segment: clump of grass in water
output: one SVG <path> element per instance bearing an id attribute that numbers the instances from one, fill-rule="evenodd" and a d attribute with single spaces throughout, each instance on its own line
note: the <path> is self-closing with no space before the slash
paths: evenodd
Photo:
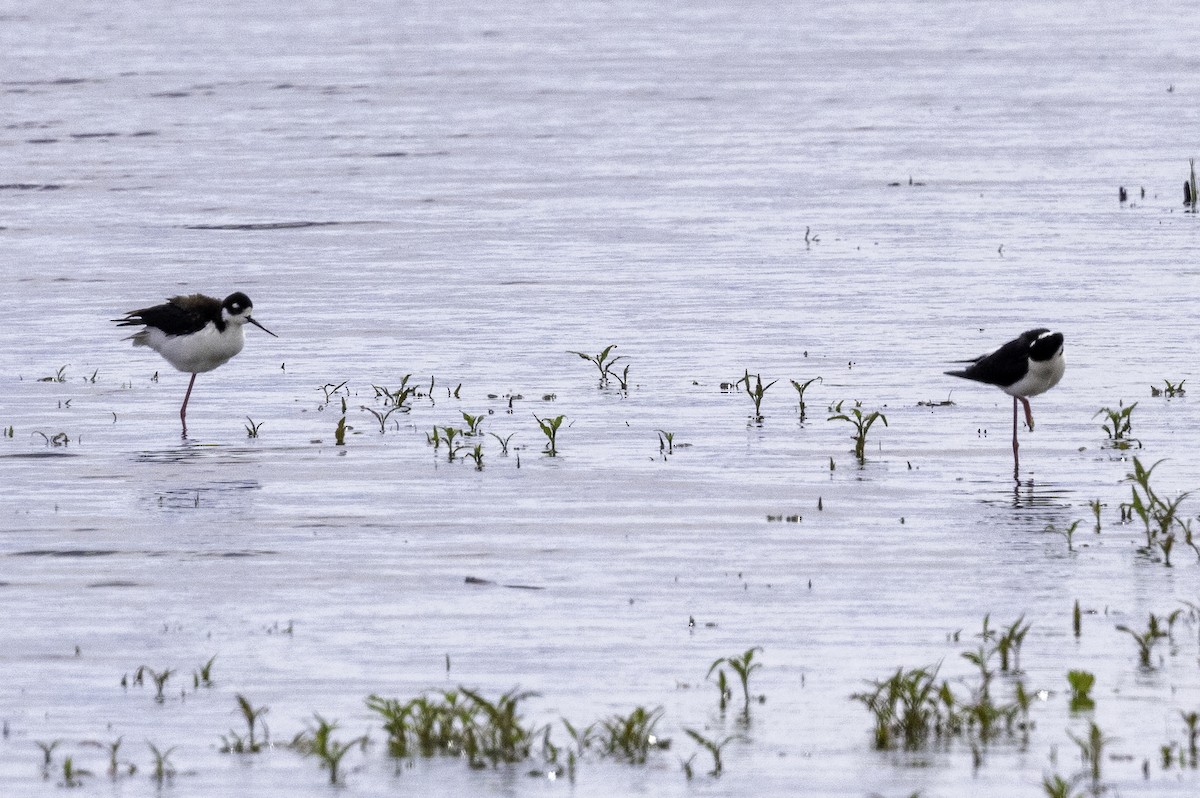
<path id="1" fill-rule="evenodd" d="M 447 755 L 464 755 L 471 767 L 480 768 L 492 764 L 520 762 L 528 757 L 539 730 L 524 725 L 519 712 L 519 703 L 536 694 L 513 689 L 492 702 L 478 692 L 461 687 L 457 690 L 440 693 L 440 699 L 424 695 L 406 702 L 371 695 L 367 700 L 367 707 L 383 717 L 389 753 L 396 757 Z"/>
<path id="2" fill-rule="evenodd" d="M 1071 689 L 1070 712 L 1091 711 L 1095 706 L 1090 694 L 1095 681 L 1095 676 L 1090 672 L 1079 670 L 1072 670 L 1068 672 L 1067 677 Z"/>
<path id="3" fill-rule="evenodd" d="M 314 714 L 315 725 L 310 724 L 307 730 L 298 734 L 291 743 L 291 747 L 303 755 L 317 758 L 321 766 L 329 771 L 331 785 L 337 785 L 341 760 L 349 750 L 358 744 L 364 751 L 369 739 L 366 735 L 344 742 L 334 739 L 332 734 L 338 728 L 337 723 L 328 721 L 318 714 Z"/>
<path id="4" fill-rule="evenodd" d="M 447 446 L 448 461 L 454 461 L 460 451 L 464 450 L 465 446 L 456 440 L 463 435 L 463 431 L 458 428 L 448 427 L 442 427 L 441 440 Z M 435 449 L 437 448 L 436 437 L 435 439 Z M 437 435 L 437 427 L 435 427 L 435 435 Z"/>
<path id="5" fill-rule="evenodd" d="M 1179 506 L 1192 492 L 1181 493 L 1173 499 L 1164 499 L 1151 486 L 1150 481 L 1153 471 L 1163 460 L 1158 461 L 1148 468 L 1144 467 L 1138 458 L 1133 457 L 1134 471 L 1126 476 L 1125 481 L 1131 483 L 1131 501 L 1123 507 L 1123 515 L 1131 518 L 1135 514 L 1143 522 L 1146 535 L 1146 552 L 1158 548 L 1164 556 L 1164 565 L 1170 567 L 1170 553 L 1177 539 L 1176 532 L 1182 533 L 1187 544 L 1200 556 L 1200 549 L 1193 539 L 1191 520 L 1184 520 Z"/>
<path id="6" fill-rule="evenodd" d="M 547 443 L 544 449 L 547 454 L 552 457 L 557 455 L 556 435 L 566 416 L 560 415 L 553 418 L 548 417 L 544 419 L 536 416 L 536 414 L 533 416 L 538 423 L 541 430 L 547 438 Z"/>
<path id="7" fill-rule="evenodd" d="M 663 431 L 665 430 L 657 430 L 660 446 L 660 452 L 665 455 L 673 454 L 673 443 L 674 433 Z"/>
<path id="8" fill-rule="evenodd" d="M 264 422 L 255 423 L 252 418 L 247 417 L 247 423 L 244 427 L 247 433 L 248 438 L 259 438 L 259 430 Z"/>
<path id="9" fill-rule="evenodd" d="M 410 412 L 411 408 L 408 404 L 412 397 L 418 395 L 417 387 L 408 385 L 412 374 L 405 374 L 401 381 L 400 387 L 394 390 L 378 385 L 373 385 L 376 399 L 382 398 L 386 406 L 390 406 L 402 412 Z"/>
<path id="10" fill-rule="evenodd" d="M 751 675 L 762 667 L 761 662 L 754 662 L 755 653 L 762 653 L 762 647 L 755 646 L 747 650 L 742 655 L 718 658 L 710 666 L 707 676 L 710 677 L 714 671 L 718 671 L 718 685 L 722 693 L 721 709 L 724 709 L 726 697 L 728 693 L 728 683 L 724 675 L 723 667 L 727 666 L 738 676 L 743 690 L 744 702 L 744 712 L 748 715 L 751 701 L 751 697 L 749 685 Z M 760 703 L 765 700 L 765 696 L 757 696 Z"/>
<path id="11" fill-rule="evenodd" d="M 967 685 L 968 695 L 960 699 L 950 681 L 937 679 L 938 667 L 900 668 L 889 678 L 871 682 L 875 690 L 852 695 L 852 699 L 863 703 L 874 717 L 874 745 L 881 750 L 900 748 L 917 751 L 934 739 L 945 741 L 957 738 L 967 738 L 978 763 L 983 755 L 977 744 L 985 744 L 1001 732 L 1013 736 L 1018 729 L 1027 734 L 1030 727 L 1028 715 L 1031 698 L 1020 681 L 1014 685 L 1012 702 L 996 703 L 990 686 L 995 675 L 991 662 L 1000 652 L 999 638 L 1006 637 L 1014 640 L 1028 630 L 1019 618 L 1002 636 L 989 627 L 989 619 L 985 617 L 978 648 L 963 652 L 962 656 L 977 666 L 979 673 L 979 682 Z"/>
<path id="12" fill-rule="evenodd" d="M 247 725 L 247 733 L 244 737 L 231 729 L 228 735 L 220 735 L 224 745 L 219 750 L 223 753 L 259 753 L 265 745 L 269 744 L 269 730 L 262 718 L 269 710 L 267 706 L 255 707 L 241 693 L 235 696 L 238 705 L 238 709 Z M 257 734 L 257 730 L 261 725 L 262 731 L 261 740 Z"/>
<path id="13" fill-rule="evenodd" d="M 599 387 L 607 387 L 609 376 L 616 376 L 612 369 L 618 360 L 623 360 L 623 356 L 610 357 L 611 351 L 617 347 L 613 343 L 594 356 L 580 351 L 568 350 L 568 354 L 574 354 L 596 366 L 599 372 Z M 623 391 L 627 381 L 628 365 L 625 369 L 625 376 L 618 378 L 622 384 Z"/>
<path id="14" fill-rule="evenodd" d="M 1108 437 L 1108 445 L 1114 448 L 1123 450 L 1131 448 L 1135 443 L 1140 446 L 1140 442 L 1131 437 L 1131 415 L 1139 402 L 1135 402 L 1128 406 L 1123 406 L 1121 402 L 1116 410 L 1106 407 L 1100 409 L 1092 417 L 1105 416 L 1107 421 L 1101 426 Z"/>
<path id="15" fill-rule="evenodd" d="M 1152 385 L 1150 387 L 1152 397 L 1157 397 L 1165 395 L 1168 398 L 1173 398 L 1177 396 L 1183 396 L 1186 392 L 1183 386 L 1187 380 L 1182 380 L 1176 383 L 1164 379 L 1164 388 L 1158 388 Z"/>
<path id="16" fill-rule="evenodd" d="M 849 414 L 841 412 L 842 401 L 835 406 L 837 413 L 829 417 L 828 421 L 844 421 L 853 425 L 855 429 L 852 439 L 855 443 L 854 454 L 861 464 L 865 461 L 865 448 L 868 434 L 870 429 L 876 421 L 882 421 L 885 427 L 889 426 L 885 415 L 879 411 L 873 411 L 868 414 L 864 414 L 858 401 Z"/>
<path id="17" fill-rule="evenodd" d="M 743 386 L 754 405 L 754 413 L 752 417 L 753 422 L 761 423 L 764 419 L 761 410 L 761 404 L 766 391 L 775 384 L 777 380 L 772 381 L 764 386 L 760 374 L 755 374 L 753 386 L 750 379 L 752 375 L 746 369 L 743 377 L 734 384 Z"/>
<path id="18" fill-rule="evenodd" d="M 670 740 L 658 738 L 653 732 L 664 714 L 662 706 L 651 710 L 638 706 L 626 716 L 614 715 L 600 722 L 601 734 L 599 739 L 600 749 L 603 754 L 631 764 L 644 764 L 651 748 L 669 748 Z"/>

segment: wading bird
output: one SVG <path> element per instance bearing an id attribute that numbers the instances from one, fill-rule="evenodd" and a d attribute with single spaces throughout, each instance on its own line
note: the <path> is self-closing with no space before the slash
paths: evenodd
<path id="1" fill-rule="evenodd" d="M 966 362 L 971 364 L 959 371 L 947 371 L 946 374 L 996 386 L 1013 397 L 1013 437 L 1014 475 L 1019 471 L 1018 444 L 1018 400 L 1023 404 L 1028 427 L 1032 432 L 1034 425 L 1028 397 L 1040 395 L 1056 385 L 1061 379 L 1066 368 L 1063 353 L 1064 335 L 1039 327 L 1026 332 L 992 352 Z"/>
<path id="2" fill-rule="evenodd" d="M 243 350 L 244 343 L 244 324 L 251 323 L 273 336 L 278 337 L 251 317 L 252 303 L 247 294 L 236 292 L 221 300 L 201 294 L 174 297 L 161 304 L 127 313 L 125 318 L 112 320 L 120 326 L 144 326 L 142 330 L 129 337 L 135 347 L 146 346 L 157 352 L 175 368 L 192 375 L 180 412 L 183 438 L 187 434 L 186 411 L 197 373 L 213 371 Z"/>

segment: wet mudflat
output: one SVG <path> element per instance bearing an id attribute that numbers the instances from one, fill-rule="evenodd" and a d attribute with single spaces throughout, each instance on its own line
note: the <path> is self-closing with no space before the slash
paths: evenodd
<path id="1" fill-rule="evenodd" d="M 1169 562 L 1138 516 L 1122 521 L 1136 456 L 1164 501 L 1200 486 L 1194 403 L 1149 389 L 1193 378 L 1196 218 L 1179 204 L 1196 101 L 1187 49 L 1197 23 L 1168 9 L 940 4 L 654 9 L 620 3 L 605 6 L 295 9 L 285 15 L 122 5 L 10 15 L 4 22 L 5 176 L 0 183 L 6 300 L 0 332 L 0 439 L 1 780 L 13 795 L 57 794 L 68 756 L 89 791 L 134 796 L 158 791 L 152 745 L 167 756 L 162 789 L 178 794 L 275 796 L 322 792 L 330 773 L 289 743 L 323 718 L 339 723 L 334 740 L 370 739 L 339 760 L 342 794 L 1040 795 L 1049 775 L 1126 795 L 1191 795 L 1197 788 L 1185 715 L 1200 710 L 1197 556 L 1184 539 L 1200 498 L 1181 500 Z M 405 700 L 465 686 L 492 700 L 520 687 L 525 725 L 553 727 L 519 763 L 470 769 L 466 756 L 395 757 L 369 695 Z M 176 416 L 187 380 L 150 352 L 131 349 L 108 319 L 175 293 L 245 291 L 278 341 L 250 329 L 245 352 L 196 383 L 184 442 Z M 1065 332 L 1068 375 L 1034 405 L 1036 431 L 1022 430 L 1020 481 L 1011 475 L 1011 404 L 1001 392 L 942 376 L 943 369 L 1042 324 Z M 958 705 L 977 709 L 975 724 L 917 741 L 878 741 L 869 708 L 849 697 L 898 672 L 939 665 Z M 576 727 L 662 706 L 655 734 L 672 742 L 633 765 L 590 744 L 570 770 L 564 716 Z M 253 754 L 220 750 L 247 729 L 235 696 L 264 708 L 272 746 Z M 755 649 L 748 714 L 736 674 L 723 712 L 713 662 Z M 1115 448 L 1096 411 L 1134 403 L 1128 449 Z M 883 412 L 858 462 L 850 423 L 827 420 L 840 411 Z M 597 354 L 612 343 L 626 389 L 568 350 Z M 983 731 L 982 669 L 994 706 L 1028 705 Z M 1023 617 L 1019 662 L 1002 671 L 999 642 Z M 1068 671 L 1094 674 L 1093 706 L 1072 702 Z M 1104 734 L 1098 779 L 1082 756 L 1094 724 Z M 762 375 L 762 419 L 736 380 Z M 563 417 L 552 458 L 537 420 Z M 684 730 L 725 745 L 718 779 L 709 752 Z M 984 648 L 984 669 L 961 656 Z M 119 738 L 117 777 L 105 773 Z"/>

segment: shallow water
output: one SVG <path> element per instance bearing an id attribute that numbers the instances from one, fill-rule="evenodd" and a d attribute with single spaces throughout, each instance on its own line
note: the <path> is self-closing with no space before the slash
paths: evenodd
<path id="1" fill-rule="evenodd" d="M 1195 557 L 1181 543 L 1169 568 L 1137 551 L 1143 533 L 1118 521 L 1131 463 L 1104 445 L 1097 409 L 1139 400 L 1133 427 L 1164 494 L 1200 487 L 1193 404 L 1149 396 L 1148 384 L 1191 379 L 1195 351 L 1187 319 L 1199 287 L 1197 218 L 1179 205 L 1197 104 L 1194 14 L 1122 4 L 690 4 L 685 8 L 611 4 L 293 7 L 284 15 L 238 7 L 111 4 L 9 13 L 0 25 L 6 176 L 0 182 L 7 310 L 0 332 L 0 477 L 0 590 L 6 617 L 0 642 L 0 781 L 13 796 L 57 793 L 63 755 L 91 771 L 92 790 L 135 796 L 153 791 L 146 740 L 175 750 L 175 794 L 275 796 L 322 790 L 326 774 L 283 746 L 317 712 L 375 743 L 347 755 L 344 793 L 892 795 L 1039 794 L 1044 774 L 1080 771 L 1075 735 L 1093 719 L 1112 737 L 1103 782 L 1122 795 L 1192 795 L 1197 771 L 1160 765 L 1160 746 L 1187 741 L 1179 712 L 1200 710 L 1196 621 L 1184 617 L 1144 671 L 1129 636 L 1115 629 L 1198 600 Z M 458 685 L 537 691 L 524 710 L 531 722 L 581 722 L 661 704 L 671 748 L 640 768 L 587 757 L 572 784 L 440 759 L 396 767 L 363 700 L 370 692 L 400 698 Z M 875 752 L 868 713 L 847 697 L 900 668 L 941 663 L 944 676 L 972 675 L 962 656 L 988 613 L 994 626 L 1031 621 L 1020 664 L 1035 699 L 1028 742 L 992 742 L 977 768 L 965 741 L 915 754 Z M 145 350 L 131 350 L 108 320 L 173 293 L 246 291 L 277 340 L 249 329 L 246 351 L 196 384 L 183 443 L 176 414 L 187 380 Z M 1069 369 L 1061 386 L 1034 401 L 1037 432 L 1022 431 L 1022 482 L 1012 481 L 1007 396 L 941 375 L 945 367 L 1043 323 L 1065 331 Z M 750 725 L 719 714 L 710 663 L 761 645 Z M 482 472 L 425 443 L 433 425 L 463 425 L 461 412 L 489 413 L 482 429 L 513 438 L 508 456 L 487 436 Z M 264 706 L 278 749 L 250 758 L 219 753 L 239 693 Z M 686 780 L 679 763 L 697 750 L 682 729 L 745 736 L 725 749 L 725 775 Z M 824 420 L 837 400 L 885 411 L 859 468 L 844 424 Z M 598 390 L 591 366 L 566 350 L 598 351 L 612 342 L 629 365 L 630 391 Z M 374 384 L 396 388 L 404 374 L 434 389 L 378 431 Z M 1095 713 L 1071 714 L 1065 673 L 1078 668 L 1097 674 Z M 720 389 L 748 370 L 772 381 L 758 426 L 746 395 Z M 99 742 L 120 738 L 139 773 L 109 783 Z M 139 666 L 177 669 L 160 706 L 149 687 L 120 687 Z M 557 458 L 545 457 L 534 416 L 565 415 Z M 334 446 L 340 403 L 322 391 L 345 381 L 351 434 Z M 192 690 L 191 673 L 215 654 L 214 687 Z M 803 423 L 789 380 L 814 378 Z M 38 741 L 58 740 L 53 771 L 43 779 Z M 1081 518 L 1072 553 L 1053 532 Z M 1101 535 L 1091 532 L 1091 499 L 1105 501 Z M 1081 638 L 1070 629 L 1074 601 L 1085 609 Z M 661 455 L 658 430 L 687 445 Z"/>

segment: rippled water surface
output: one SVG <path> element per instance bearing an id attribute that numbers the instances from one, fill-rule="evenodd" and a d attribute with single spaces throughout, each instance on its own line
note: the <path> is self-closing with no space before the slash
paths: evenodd
<path id="1" fill-rule="evenodd" d="M 1121 795 L 1194 795 L 1183 713 L 1200 710 L 1197 555 L 1180 539 L 1167 565 L 1145 550 L 1141 522 L 1121 523 L 1133 455 L 1158 466 L 1153 485 L 1164 497 L 1200 487 L 1198 420 L 1188 396 L 1151 397 L 1149 385 L 1194 379 L 1197 218 L 1179 203 L 1197 131 L 1200 22 L 1187 4 L 1069 3 L 616 3 L 338 4 L 43 4 L 0 14 L 2 316 L 0 390 L 0 784 L 3 795 L 57 795 L 68 756 L 91 792 L 127 796 L 155 793 L 151 749 L 174 747 L 165 795 L 244 796 L 322 794 L 329 775 L 285 745 L 318 714 L 372 743 L 345 755 L 339 795 L 1041 795 L 1043 777 L 1083 772 L 1077 743 L 1094 721 L 1107 737 L 1099 786 Z M 658 734 L 673 741 L 637 766 L 586 753 L 571 779 L 536 755 L 519 765 L 471 770 L 460 758 L 393 760 L 366 695 L 403 698 L 464 685 L 486 693 L 529 689 L 521 714 L 566 750 L 564 726 L 662 706 Z M 1023 615 L 1030 624 L 1016 676 L 992 661 L 994 695 L 1008 701 L 1019 680 L 1033 697 L 1027 731 L 981 741 L 977 732 L 915 751 L 876 751 L 870 714 L 849 696 L 902 668 L 938 665 L 964 700 L 980 676 L 961 652 L 979 649 L 982 622 L 1004 629 Z M 185 441 L 177 417 L 188 377 L 126 342 L 109 320 L 172 294 L 248 292 L 273 339 L 250 327 L 244 353 L 196 382 Z M 1069 367 L 1061 386 L 1033 402 L 1037 431 L 1022 430 L 1020 481 L 1013 481 L 1008 397 L 941 373 L 1036 325 L 1063 330 Z M 236 694 L 264 707 L 275 747 L 256 756 L 221 753 L 221 735 L 240 727 Z M 739 688 L 723 714 L 710 664 L 758 646 L 748 718 Z M 1098 409 L 1133 403 L 1133 450 L 1107 448 Z M 870 431 L 863 465 L 830 405 L 886 414 Z M 486 418 L 455 459 L 426 441 L 434 426 L 466 428 L 463 412 Z M 629 368 L 626 392 L 568 350 L 599 352 L 611 343 Z M 1130 633 L 1183 609 L 1144 669 Z M 1095 673 L 1094 711 L 1070 711 L 1067 671 Z M 408 373 L 420 393 L 381 423 L 377 385 L 395 391 Z M 685 728 L 728 743 L 720 779 Z M 768 383 L 759 424 L 737 380 L 748 371 Z M 557 457 L 546 456 L 536 417 L 561 416 Z M 118 738 L 135 774 L 109 778 L 107 746 Z M 160 704 L 137 668 L 172 669 Z M 792 381 L 812 379 L 802 419 Z M 215 654 L 210 687 L 192 677 Z M 345 403 L 345 446 L 334 441 Z M 482 469 L 464 456 L 481 442 Z"/>

